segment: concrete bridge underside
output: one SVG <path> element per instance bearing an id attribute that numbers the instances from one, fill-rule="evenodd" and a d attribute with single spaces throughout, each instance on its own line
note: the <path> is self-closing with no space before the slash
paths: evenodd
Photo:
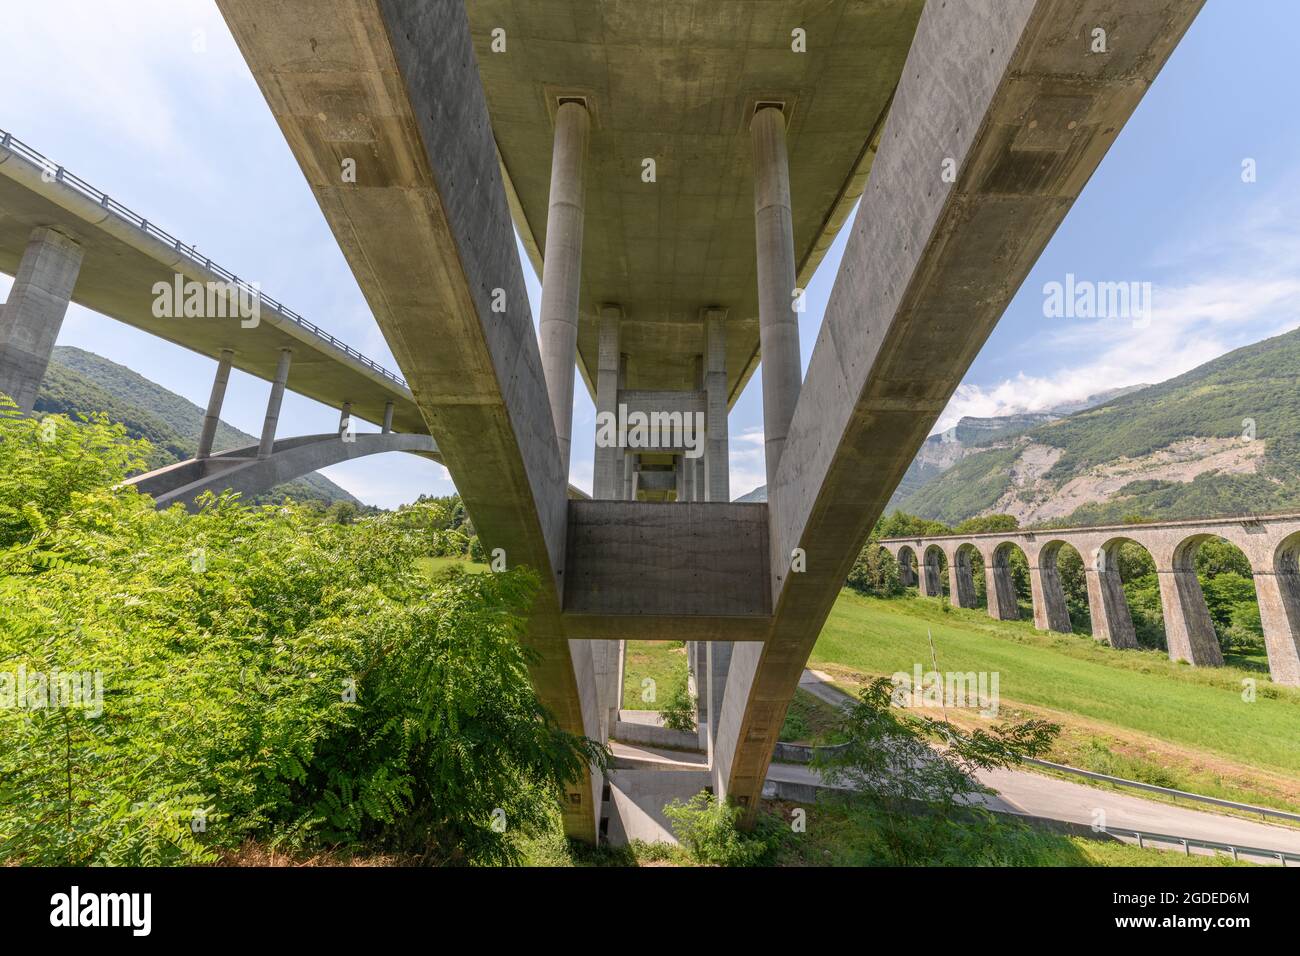
<path id="1" fill-rule="evenodd" d="M 484 542 L 547 581 L 533 609 L 528 638 L 542 655 L 533 682 L 564 728 L 605 738 L 620 639 L 674 636 L 729 649 L 729 664 L 708 672 L 714 789 L 754 812 L 779 729 L 809 653 L 852 562 L 893 489 L 1009 301 L 1202 4 L 1199 0 L 1023 0 L 926 2 L 685 2 L 676 4 L 455 2 L 217 0 L 361 286 Z M 706 452 L 597 445 L 595 502 L 565 503 L 575 368 L 603 414 L 638 400 L 704 408 Z M 731 511 L 727 478 L 727 410 L 761 359 L 769 504 Z M 804 382 L 800 378 L 797 293 L 858 197 L 862 198 Z M 565 793 L 566 829 L 576 837 L 598 839 L 602 784 L 594 772 Z M 540 334 L 535 333 L 514 241 L 515 226 L 542 274 Z M 1092 51 L 1097 27 L 1110 36 L 1106 54 Z M 356 183 L 338 175 L 346 160 L 356 161 Z"/>
<path id="2" fill-rule="evenodd" d="M 923 596 L 942 597 L 941 561 L 947 568 L 949 600 L 956 607 L 976 606 L 972 556 L 978 554 L 984 566 L 988 613 L 999 620 L 1020 617 L 1009 560 L 1012 549 L 1020 549 L 1028 565 L 1034 625 L 1040 629 L 1070 632 L 1072 628 L 1058 567 L 1062 546 L 1075 547 L 1083 561 L 1093 636 L 1117 648 L 1138 647 L 1117 561 L 1118 548 L 1129 542 L 1140 546 L 1150 554 L 1158 576 L 1169 657 L 1199 666 L 1221 666 L 1224 661 L 1196 571 L 1196 552 L 1205 541 L 1223 539 L 1241 550 L 1251 567 L 1273 681 L 1300 687 L 1300 515 L 1181 520 L 1143 524 L 882 540 L 880 544 L 899 562 L 903 583 L 916 586 Z"/>

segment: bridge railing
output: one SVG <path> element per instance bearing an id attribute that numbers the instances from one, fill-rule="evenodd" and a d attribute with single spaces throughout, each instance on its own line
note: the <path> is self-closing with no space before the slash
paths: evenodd
<path id="1" fill-rule="evenodd" d="M 105 193 L 49 159 L 8 132 L 0 129 L 0 146 L 41 169 L 55 181 L 70 187 L 117 217 L 130 223 L 151 237 L 169 246 L 190 260 L 258 298 L 260 302 L 368 368 L 404 388 L 408 386 L 404 379 L 312 323 L 285 305 L 205 256 L 200 255 L 193 245 L 186 245 L 177 238 L 115 200 Z"/>

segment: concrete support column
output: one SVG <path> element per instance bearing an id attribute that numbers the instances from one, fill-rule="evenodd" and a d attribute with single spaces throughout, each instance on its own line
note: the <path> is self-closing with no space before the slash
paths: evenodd
<path id="1" fill-rule="evenodd" d="M 705 312 L 705 336 L 706 340 L 704 389 L 706 393 L 705 501 L 730 502 L 729 471 L 728 407 L 726 360 L 726 310 L 708 308 Z"/>
<path id="2" fill-rule="evenodd" d="M 394 412 L 394 402 L 388 401 L 385 406 L 382 429 L 382 434 L 390 434 L 392 431 L 392 424 Z"/>
<path id="3" fill-rule="evenodd" d="M 707 500 L 706 476 L 705 457 L 701 456 L 691 461 L 694 471 L 692 481 L 692 500 L 699 502 Z"/>
<path id="4" fill-rule="evenodd" d="M 686 491 L 685 476 L 684 457 L 679 455 L 674 458 L 676 485 L 676 501 L 681 502 L 686 500 L 685 495 Z"/>
<path id="5" fill-rule="evenodd" d="M 1224 666 L 1222 654 L 1194 566 L 1165 568 L 1156 567 L 1160 588 L 1168 652 L 1171 659 L 1187 661 L 1196 666 Z"/>
<path id="6" fill-rule="evenodd" d="M 793 303 L 796 280 L 785 121 L 779 108 L 759 109 L 751 123 L 755 178 L 755 218 L 765 445 L 768 500 L 772 500 L 776 473 L 802 385 L 798 322 Z"/>
<path id="7" fill-rule="evenodd" d="M 234 351 L 230 349 L 221 349 L 219 361 L 203 423 L 196 455 L 196 459 L 207 459 L 212 451 L 231 369 Z"/>
<path id="8" fill-rule="evenodd" d="M 338 430 L 341 436 L 345 434 L 350 426 L 351 412 L 352 407 L 351 402 L 344 402 L 341 408 L 339 426 Z"/>
<path id="9" fill-rule="evenodd" d="M 579 313 L 579 297 L 584 217 L 584 170 L 590 121 L 586 108 L 578 103 L 568 102 L 560 105 L 556 113 L 539 324 L 540 352 L 564 470 L 567 476 L 570 458 L 571 424 Z"/>
<path id="10" fill-rule="evenodd" d="M 1051 554 L 1035 562 L 1030 562 L 1030 575 L 1034 622 L 1035 627 L 1040 630 L 1051 630 L 1069 634 L 1072 629 L 1066 600 L 1061 582 L 1055 554 Z"/>
<path id="11" fill-rule="evenodd" d="M 919 583 L 918 588 L 921 596 L 928 597 L 942 597 L 941 574 L 937 560 L 932 562 L 926 553 L 922 552 L 918 559 L 919 565 Z"/>
<path id="12" fill-rule="evenodd" d="M 32 411 L 79 273 L 83 252 L 77 243 L 51 228 L 42 227 L 33 230 L 19 265 L 9 297 L 0 314 L 0 391 L 14 400 L 24 415 Z"/>
<path id="13" fill-rule="evenodd" d="M 901 550 L 900 551 L 897 560 L 899 568 L 899 578 L 900 584 L 904 587 L 917 586 L 917 579 L 916 566 L 912 563 L 915 559 L 914 553 L 911 559 L 906 558 Z"/>
<path id="14" fill-rule="evenodd" d="M 620 497 L 623 475 L 619 460 L 623 455 L 623 450 L 618 444 L 617 424 L 620 370 L 621 364 L 620 341 L 621 310 L 616 306 L 602 306 L 600 310 L 598 337 L 598 363 L 595 404 L 597 417 L 596 444 L 594 455 L 593 499 L 616 499 Z M 601 420 L 610 418 L 616 423 L 611 435 L 608 428 L 601 428 Z"/>
<path id="15" fill-rule="evenodd" d="M 1268 658 L 1271 678 L 1276 683 L 1292 686 L 1300 686 L 1300 574 L 1280 568 L 1276 573 L 1254 573 L 1254 580 Z"/>
<path id="16" fill-rule="evenodd" d="M 717 641 L 708 641 L 706 645 L 706 685 L 705 692 L 707 699 L 706 752 L 710 766 L 714 766 L 714 751 L 721 719 L 731 659 L 734 646 L 733 642 Z"/>
<path id="17" fill-rule="evenodd" d="M 640 488 L 640 460 L 638 455 L 631 455 L 632 465 L 632 478 L 631 495 L 629 500 L 636 501 Z"/>
<path id="18" fill-rule="evenodd" d="M 634 476 L 634 456 L 622 449 L 622 499 L 626 501 L 635 500 Z"/>
<path id="19" fill-rule="evenodd" d="M 973 608 L 977 605 L 969 550 L 956 550 L 949 564 L 950 603 L 955 607 L 964 608 Z"/>
<path id="20" fill-rule="evenodd" d="M 990 616 L 999 620 L 1019 620 L 1018 596 L 1006 553 L 995 550 L 989 554 L 985 564 L 986 582 L 986 594 Z"/>
<path id="21" fill-rule="evenodd" d="M 267 459 L 272 454 L 278 419 L 292 356 L 292 349 L 281 349 L 277 369 L 269 397 L 258 453 L 258 459 Z"/>
<path id="22" fill-rule="evenodd" d="M 1119 573 L 1109 558 L 1103 556 L 1104 567 L 1100 569 L 1093 567 L 1085 568 L 1093 635 L 1095 639 L 1107 641 L 1112 647 L 1130 649 L 1138 647 L 1134 627 Z"/>

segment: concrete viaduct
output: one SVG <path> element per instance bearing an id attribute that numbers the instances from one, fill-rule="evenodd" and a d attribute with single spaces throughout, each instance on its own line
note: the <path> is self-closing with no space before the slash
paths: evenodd
<path id="1" fill-rule="evenodd" d="M 433 438 L 486 547 L 538 572 L 545 583 L 532 608 L 526 640 L 540 653 L 531 675 L 540 697 L 564 728 L 605 740 L 617 698 L 619 642 L 630 637 L 702 642 L 712 787 L 754 816 L 775 743 L 805 662 L 854 560 L 899 479 L 1017 289 L 1204 2 L 1200 0 L 684 0 L 670 4 L 593 0 L 276 0 L 216 0 L 405 375 L 405 384 L 266 298 L 260 325 L 153 317 L 150 290 L 157 279 L 231 280 L 196 252 L 4 138 L 0 175 L 0 268 L 18 267 L 0 327 L 0 384 L 29 406 L 68 298 L 272 381 L 268 422 L 254 460 L 301 448 L 275 439 L 274 419 L 292 360 L 296 390 L 395 431 Z M 768 503 L 730 502 L 727 415 L 761 361 Z M 602 417 L 628 422 L 595 447 L 595 501 L 569 500 L 571 406 L 580 376 Z M 565 830 L 596 842 L 615 803 L 683 795 L 662 779 L 614 799 L 594 770 L 564 795 Z M 845 225 L 848 241 L 805 375 L 798 328 L 808 279 Z M 543 279 L 539 324 L 534 327 L 514 235 Z M 156 486 L 165 494 L 206 482 L 214 466 L 189 463 Z M 635 411 L 666 426 L 648 442 L 632 421 Z M 209 413 L 220 410 L 220 370 Z"/>
<path id="2" fill-rule="evenodd" d="M 547 582 L 533 606 L 527 637 L 542 658 L 531 674 L 542 699 L 567 729 L 604 738 L 617 697 L 617 643 L 625 638 L 698 640 L 717 652 L 707 673 L 713 790 L 755 813 L 775 741 L 806 660 L 847 573 L 889 495 L 1009 301 L 1202 5 L 1200 0 L 892 0 L 684 0 L 670 5 L 593 0 L 431 0 L 419 4 L 389 0 L 221 0 L 217 3 L 344 252 L 483 540 Z M 595 501 L 567 501 L 573 388 L 581 376 L 600 414 L 704 412 L 704 455 L 673 441 L 650 447 L 619 437 L 595 448 Z M 727 413 L 761 360 L 768 503 L 729 502 Z M 858 205 L 805 379 L 798 337 L 803 287 Z M 571 836 L 596 841 L 613 804 L 595 772 L 566 793 L 565 824 Z M 535 332 L 514 234 L 543 279 L 539 323 Z"/>
<path id="3" fill-rule="evenodd" d="M 1023 553 L 1029 567 L 1034 623 L 1039 630 L 1072 631 L 1057 564 L 1062 546 L 1073 546 L 1083 559 L 1093 636 L 1117 648 L 1135 648 L 1137 643 L 1115 556 L 1122 544 L 1138 543 L 1151 555 L 1158 575 L 1169 657 L 1199 666 L 1222 666 L 1223 659 L 1195 568 L 1196 551 L 1205 541 L 1218 538 L 1230 542 L 1245 554 L 1253 573 L 1272 679 L 1276 682 L 1300 687 L 1300 515 L 1179 520 L 1154 523 L 881 540 L 880 545 L 898 561 L 904 585 L 916 585 L 921 596 L 942 597 L 941 556 L 947 568 L 949 598 L 954 607 L 976 606 L 972 556 L 979 555 L 984 567 L 988 612 L 994 619 L 1009 620 L 1020 617 L 1008 558 L 1016 547 Z"/>
<path id="4" fill-rule="evenodd" d="M 437 449 L 403 380 L 239 278 L 6 132 L 0 131 L 0 269 L 16 276 L 8 301 L 0 306 L 0 391 L 13 397 L 22 412 L 31 412 L 68 305 L 73 301 L 217 360 L 217 368 L 195 458 L 129 480 L 163 507 L 179 502 L 192 509 L 196 495 L 229 488 L 250 495 L 344 460 L 389 451 L 404 451 L 439 461 Z M 232 367 L 270 380 L 271 386 L 259 445 L 217 453 L 213 444 Z M 339 432 L 291 439 L 276 439 L 279 410 L 286 387 L 340 409 Z M 204 293 L 191 310 L 158 315 L 159 289 L 194 288 Z M 357 433 L 355 419 L 382 423 L 380 434 Z"/>

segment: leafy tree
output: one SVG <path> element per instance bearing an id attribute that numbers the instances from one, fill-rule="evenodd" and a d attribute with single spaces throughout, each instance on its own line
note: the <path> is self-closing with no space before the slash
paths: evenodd
<path id="1" fill-rule="evenodd" d="M 0 690 L 13 693 L 16 675 L 86 674 L 100 689 L 74 706 L 44 706 L 31 695 L 0 711 L 0 862 L 80 865 L 202 862 L 250 837 L 309 848 L 364 840 L 419 854 L 431 862 L 500 862 L 514 858 L 513 834 L 549 825 L 561 789 L 607 755 L 599 744 L 560 729 L 537 698 L 527 675 L 539 658 L 520 638 L 537 582 L 526 568 L 495 575 L 444 575 L 431 584 L 415 564 L 428 545 L 423 529 L 443 519 L 414 509 L 337 524 L 302 506 L 249 508 L 230 496 L 208 498 L 195 516 L 177 506 L 159 513 L 150 499 L 117 484 L 143 451 L 119 426 L 56 419 L 54 430 L 13 413 L 11 404 L 0 423 Z"/>
<path id="2" fill-rule="evenodd" d="M 857 701 L 846 710 L 840 731 L 845 746 L 816 752 L 814 765 L 829 784 L 842 789 L 837 796 L 865 813 L 869 828 L 869 847 L 877 862 L 889 865 L 921 865 L 942 863 L 951 857 L 964 858 L 978 850 L 984 831 L 992 825 L 987 811 L 971 803 L 973 798 L 993 792 L 976 780 L 976 771 L 1007 767 L 1048 752 L 1060 726 L 1038 719 L 992 725 L 989 729 L 963 730 L 947 721 L 924 716 L 899 716 L 890 709 L 895 688 L 889 678 L 879 678 L 861 690 Z"/>

